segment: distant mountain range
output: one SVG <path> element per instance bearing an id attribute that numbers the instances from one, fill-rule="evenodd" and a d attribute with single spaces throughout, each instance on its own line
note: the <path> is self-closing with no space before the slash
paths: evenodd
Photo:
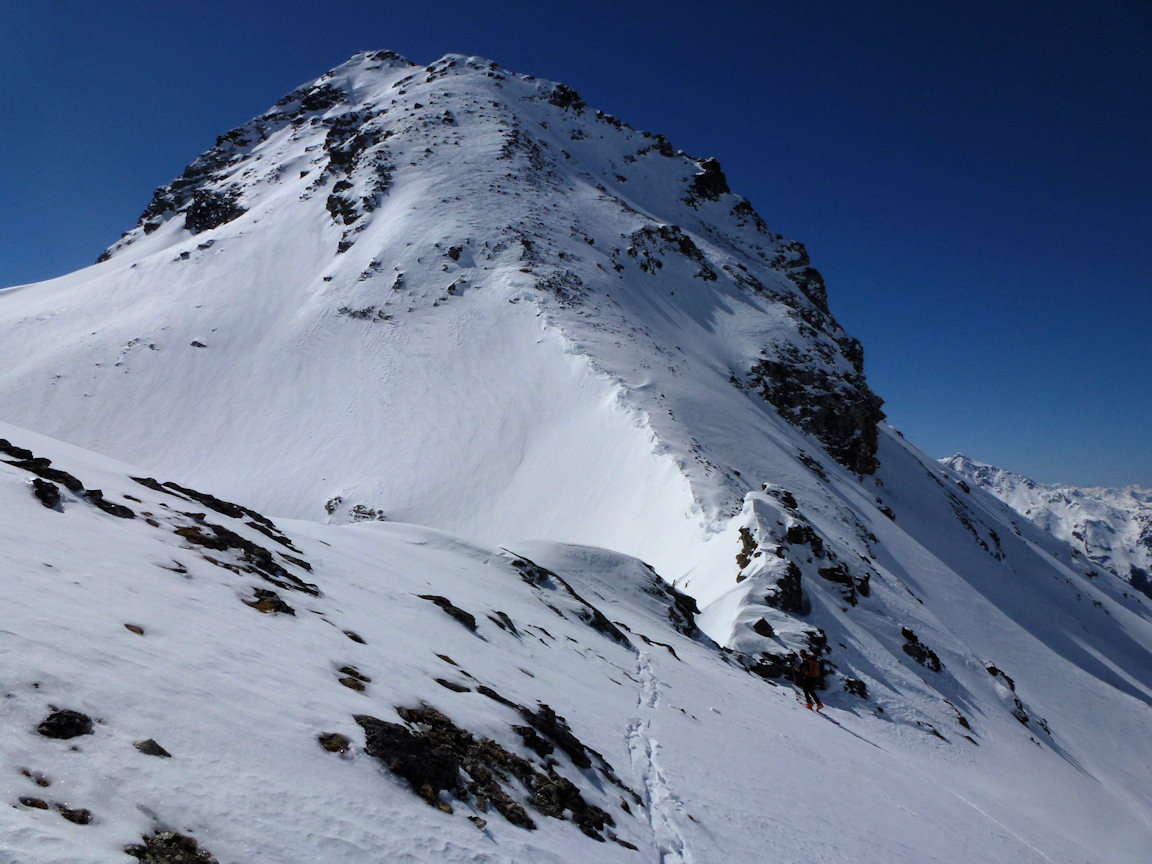
<path id="1" fill-rule="evenodd" d="M 1039 484 L 1019 474 L 974 461 L 959 454 L 940 461 L 973 485 L 985 489 L 1023 516 L 1069 544 L 1091 561 L 1119 575 L 1144 594 L 1152 598 L 1152 490 L 1130 487 L 1124 489 L 1088 488 Z"/>

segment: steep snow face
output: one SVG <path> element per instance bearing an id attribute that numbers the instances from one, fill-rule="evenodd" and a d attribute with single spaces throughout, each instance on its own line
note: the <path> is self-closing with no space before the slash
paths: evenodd
<path id="1" fill-rule="evenodd" d="M 404 519 L 496 540 L 521 534 L 608 545 L 648 558 L 671 575 L 686 570 L 691 545 L 742 510 L 744 496 L 806 449 L 861 473 L 874 471 L 879 402 L 863 381 L 860 346 L 831 319 L 822 282 L 801 246 L 770 233 L 745 199 L 732 194 L 716 161 L 691 159 L 668 143 L 591 109 L 570 88 L 506 72 L 480 59 L 452 55 L 424 68 L 387 53 L 369 52 L 292 92 L 266 113 L 222 137 L 177 180 L 158 190 L 138 224 L 87 271 L 0 294 L 0 392 L 7 418 L 293 517 Z"/>
<path id="2" fill-rule="evenodd" d="M 884 577 L 849 615 L 812 587 L 810 615 L 841 615 L 832 642 L 851 642 L 867 663 L 868 695 L 845 692 L 830 672 L 823 717 L 803 709 L 786 683 L 769 681 L 696 631 L 691 601 L 671 590 L 642 562 L 607 550 L 542 542 L 501 549 L 417 526 L 375 522 L 340 526 L 275 518 L 0 422 L 0 566 L 5 577 L 0 709 L 0 860 L 17 864 L 176 860 L 359 864 L 367 860 L 547 862 L 704 862 L 765 860 L 888 863 L 893 861 L 1094 862 L 1140 860 L 1152 840 L 1147 741 L 1152 732 L 1152 626 L 1103 584 L 1070 587 L 1030 558 L 1031 537 L 1059 546 L 1030 525 L 1002 538 L 1002 555 L 1018 569 L 1010 579 L 976 564 L 994 557 L 947 526 L 952 504 L 922 457 L 883 434 L 880 449 L 898 523 L 875 539 L 908 565 L 904 588 Z M 752 499 L 761 539 L 796 509 L 783 494 Z M 926 550 L 954 544 L 951 569 Z M 912 643 L 887 616 L 898 602 Z M 963 641 L 979 638 L 988 654 L 964 654 Z M 995 512 L 983 512 L 974 529 L 986 537 Z M 188 858 L 159 856 L 180 845 Z"/>
<path id="3" fill-rule="evenodd" d="M 1125 578 L 1135 588 L 1152 598 L 1152 491 L 1133 487 L 1121 490 L 1036 484 L 1025 476 L 971 460 L 960 453 L 940 461 L 973 485 L 988 491 L 1015 511 L 1077 549 L 1089 560 Z"/>

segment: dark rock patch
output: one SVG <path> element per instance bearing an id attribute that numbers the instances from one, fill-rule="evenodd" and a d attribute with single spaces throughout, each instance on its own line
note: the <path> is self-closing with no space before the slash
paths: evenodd
<path id="1" fill-rule="evenodd" d="M 143 740 L 134 742 L 134 747 L 140 752 L 146 755 L 165 758 L 170 758 L 172 754 L 152 739 L 145 739 Z"/>
<path id="2" fill-rule="evenodd" d="M 284 614 L 295 615 L 295 609 L 288 604 L 274 591 L 254 587 L 254 598 L 241 601 L 248 606 L 266 614 Z"/>
<path id="3" fill-rule="evenodd" d="M 771 625 L 763 618 L 759 618 L 752 626 L 753 631 L 766 638 L 771 638 L 775 636 L 775 632 Z"/>
<path id="4" fill-rule="evenodd" d="M 428 600 L 436 605 L 449 615 L 469 629 L 470 631 L 475 632 L 477 628 L 476 620 L 474 616 L 455 606 L 445 597 L 438 595 L 417 595 L 422 599 Z"/>
<path id="5" fill-rule="evenodd" d="M 33 452 L 25 448 L 19 447 L 10 443 L 7 439 L 0 438 L 0 452 L 19 460 L 29 460 L 33 458 Z"/>
<path id="6" fill-rule="evenodd" d="M 520 634 L 510 617 L 505 613 L 499 610 L 495 610 L 487 617 L 499 627 L 520 639 Z"/>
<path id="7" fill-rule="evenodd" d="M 753 553 L 759 548 L 748 526 L 742 526 L 739 530 L 739 537 L 741 544 L 741 549 L 736 556 L 736 564 L 741 571 L 751 563 Z"/>
<path id="8" fill-rule="evenodd" d="M 843 685 L 846 692 L 861 698 L 867 698 L 867 690 L 865 682 L 859 679 L 853 678 L 846 678 Z"/>
<path id="9" fill-rule="evenodd" d="M 21 797 L 18 799 L 20 804 L 26 807 L 37 809 L 48 810 L 49 806 L 47 802 L 41 799 L 30 797 Z"/>
<path id="10" fill-rule="evenodd" d="M 57 802 L 54 806 L 61 816 L 68 821 L 81 825 L 86 825 L 91 823 L 93 818 L 91 811 L 86 808 L 69 808 L 65 804 Z"/>
<path id="11" fill-rule="evenodd" d="M 105 499 L 101 490 L 96 489 L 84 491 L 84 497 L 97 508 L 110 515 L 120 518 L 132 519 L 136 518 L 135 512 L 129 507 L 112 502 Z"/>
<path id="12" fill-rule="evenodd" d="M 80 480 L 67 472 L 51 467 L 51 460 L 45 457 L 33 457 L 27 459 L 5 460 L 9 464 L 15 467 L 29 472 L 47 480 L 56 482 L 76 494 L 83 492 L 84 486 Z"/>
<path id="13" fill-rule="evenodd" d="M 596 608 L 585 600 L 559 575 L 523 557 L 517 557 L 510 563 L 520 574 L 522 579 L 535 588 L 543 590 L 561 590 L 577 604 L 575 611 L 577 618 L 606 637 L 634 651 L 635 650 L 627 636 Z"/>
<path id="14" fill-rule="evenodd" d="M 693 177 L 690 187 L 689 202 L 693 204 L 695 199 L 703 199 L 713 201 L 718 200 L 721 195 L 730 191 L 724 174 L 718 161 L 714 158 L 709 158 L 698 163 L 701 171 Z"/>
<path id="15" fill-rule="evenodd" d="M 791 614 L 803 614 L 805 607 L 802 586 L 802 573 L 799 567 L 793 562 L 789 561 L 786 565 L 785 572 L 775 583 L 764 596 L 764 602 L 769 606 Z"/>
<path id="16" fill-rule="evenodd" d="M 138 635 L 144 635 L 144 630 L 141 626 L 133 624 L 127 624 L 127 623 L 123 626 L 130 631 Z"/>
<path id="17" fill-rule="evenodd" d="M 776 409 L 781 417 L 817 439 L 837 462 L 858 474 L 873 474 L 877 466 L 875 456 L 878 445 L 877 425 L 885 416 L 881 409 L 883 401 L 868 388 L 861 373 L 833 374 L 817 358 L 802 356 L 797 348 L 788 353 L 782 350 L 779 359 L 762 358 L 748 371 L 747 385 Z"/>
<path id="18" fill-rule="evenodd" d="M 61 495 L 59 487 L 52 483 L 37 477 L 32 479 L 32 487 L 34 496 L 39 500 L 44 507 L 51 509 L 55 509 L 59 507 L 61 502 Z"/>
<path id="19" fill-rule="evenodd" d="M 906 627 L 901 627 L 901 634 L 906 640 L 901 649 L 916 662 L 934 672 L 941 672 L 942 665 L 937 655 L 919 640 L 914 631 Z"/>
<path id="20" fill-rule="evenodd" d="M 241 559 L 247 566 L 242 567 L 245 571 L 255 573 L 278 587 L 300 591 L 315 597 L 320 595 L 316 585 L 305 582 L 289 572 L 273 559 L 272 553 L 265 548 L 220 525 L 201 521 L 197 524 L 177 528 L 174 532 L 192 544 L 218 551 L 238 550 Z"/>
<path id="21" fill-rule="evenodd" d="M 445 688 L 458 693 L 471 692 L 471 688 L 467 685 L 441 678 L 435 678 L 436 683 Z"/>
<path id="22" fill-rule="evenodd" d="M 193 838 L 174 832 L 166 831 L 143 837 L 144 843 L 125 846 L 123 851 L 144 864 L 218 864 L 217 860 L 205 849 L 200 848 L 198 842 Z"/>
<path id="23" fill-rule="evenodd" d="M 41 736 L 57 739 L 68 739 L 93 733 L 93 721 L 89 716 L 81 712 L 70 710 L 59 710 L 52 713 L 42 722 L 37 726 L 37 731 Z"/>
<path id="24" fill-rule="evenodd" d="M 349 630 L 344 630 L 344 635 L 354 642 L 361 644 L 367 644 L 363 638 L 353 631 Z"/>
<path id="25" fill-rule="evenodd" d="M 337 733 L 321 733 L 317 738 L 318 742 L 326 751 L 341 754 L 347 754 L 351 746 L 351 741 L 344 735 Z"/>
<path id="26" fill-rule="evenodd" d="M 537 825 L 523 805 L 509 794 L 509 788 L 541 815 L 559 819 L 571 819 L 587 835 L 602 842 L 604 826 L 615 825 L 611 815 L 586 801 L 576 785 L 556 772 L 551 765 L 544 772 L 523 757 L 508 750 L 490 739 L 476 737 L 436 710 L 425 706 L 420 708 L 398 708 L 397 712 L 409 726 L 387 722 L 363 714 L 354 718 L 365 730 L 367 752 L 382 762 L 394 773 L 406 780 L 415 793 L 432 805 L 451 813 L 451 807 L 438 797 L 441 791 L 453 792 L 461 801 L 471 801 L 483 813 L 493 808 L 513 824 L 532 831 Z M 519 782 L 520 790 L 512 785 L 514 779 Z"/>
<path id="27" fill-rule="evenodd" d="M 236 203 L 239 196 L 236 190 L 225 192 L 202 189 L 198 189 L 193 194 L 191 203 L 185 212 L 185 228 L 195 235 L 215 228 L 234 220 L 247 211 Z"/>

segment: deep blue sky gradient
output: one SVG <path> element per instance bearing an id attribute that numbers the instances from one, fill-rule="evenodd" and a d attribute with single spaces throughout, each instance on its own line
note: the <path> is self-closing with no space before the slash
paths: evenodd
<path id="1" fill-rule="evenodd" d="M 487 56 L 511 70 L 566 82 L 595 107 L 670 140 L 693 155 L 719 157 L 733 189 L 749 198 L 773 230 L 804 242 L 828 282 L 832 313 L 865 346 L 866 370 L 894 425 L 933 456 L 964 453 L 1049 483 L 1152 485 L 1152 2 L 885 2 L 454 2 L 35 2 L 7 0 L 1 8 L 0 286 L 40 280 L 85 266 L 135 221 L 155 187 L 171 179 L 222 133 L 263 111 L 285 93 L 363 49 L 391 49 L 426 64 L 449 52 Z"/>

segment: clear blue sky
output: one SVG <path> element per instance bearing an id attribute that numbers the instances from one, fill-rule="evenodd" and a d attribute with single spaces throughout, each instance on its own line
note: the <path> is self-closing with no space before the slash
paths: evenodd
<path id="1" fill-rule="evenodd" d="M 773 230 L 804 242 L 828 283 L 832 312 L 865 346 L 866 370 L 894 425 L 935 457 L 960 451 L 1046 482 L 1152 486 L 1152 4 L 1147 0 L 1019 2 L 817 2 L 435 2 L 96 2 L 4 0 L 0 25 L 3 161 L 0 165 L 0 286 L 40 280 L 85 266 L 135 221 L 156 186 L 171 179 L 222 133 L 266 109 L 284 93 L 363 49 L 391 49 L 424 64 L 450 52 L 483 55 L 512 70 L 566 82 L 589 102 L 698 156 L 718 156 L 734 190 L 749 197 Z"/>

